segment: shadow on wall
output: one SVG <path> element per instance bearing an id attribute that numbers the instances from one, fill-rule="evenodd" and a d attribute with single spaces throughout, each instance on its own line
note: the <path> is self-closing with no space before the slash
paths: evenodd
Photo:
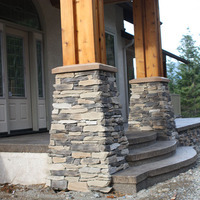
<path id="1" fill-rule="evenodd" d="M 48 160 L 49 158 L 47 153 L 17 153 L 1 152 L 0 155 L 0 184 L 8 183 L 13 184 L 29 185 L 36 184 L 48 184 L 49 168 L 49 162 Z"/>
<path id="2" fill-rule="evenodd" d="M 0 184 L 8 183 L 12 182 L 11 181 L 9 177 L 8 172 L 9 169 L 7 168 L 6 167 L 4 163 L 5 162 L 4 159 L 6 155 L 4 154 L 6 153 L 0 153 Z M 7 161 L 9 162 L 9 158 Z"/>

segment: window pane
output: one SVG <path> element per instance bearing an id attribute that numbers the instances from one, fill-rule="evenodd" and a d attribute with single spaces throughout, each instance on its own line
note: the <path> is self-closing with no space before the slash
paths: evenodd
<path id="1" fill-rule="evenodd" d="M 40 94 L 38 94 L 40 98 L 44 97 L 43 90 L 43 72 L 42 57 L 42 45 L 41 41 L 36 41 L 37 60 L 37 64 L 38 78 L 38 93 Z"/>
<path id="2" fill-rule="evenodd" d="M 23 38 L 16 37 L 14 36 L 10 36 L 8 35 L 6 39 L 7 39 L 7 55 L 8 75 L 8 86 L 9 96 L 25 97 L 25 93 L 24 74 L 24 67 L 23 48 Z"/>
<path id="3" fill-rule="evenodd" d="M 106 49 L 107 63 L 108 65 L 115 66 L 115 58 L 114 43 L 114 36 L 110 34 L 106 33 L 105 32 L 106 42 Z"/>
<path id="4" fill-rule="evenodd" d="M 27 26 L 36 29 L 41 29 L 39 19 L 37 12 L 37 11 L 31 0 L 0 0 L 0 18 L 9 21 L 25 26 Z"/>
<path id="5" fill-rule="evenodd" d="M 3 96 L 3 81 L 2 68 L 2 58 L 1 47 L 2 49 L 1 40 L 1 32 L 0 34 L 0 96 Z"/>

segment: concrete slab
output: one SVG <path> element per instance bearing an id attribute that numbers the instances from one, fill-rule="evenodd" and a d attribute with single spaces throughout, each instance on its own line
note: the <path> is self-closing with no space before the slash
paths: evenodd
<path id="1" fill-rule="evenodd" d="M 169 141 L 158 141 L 154 144 L 150 145 L 146 147 L 143 147 L 139 149 L 134 149 L 129 151 L 129 155 L 127 155 L 126 160 L 130 162 L 132 161 L 133 162 L 140 160 L 148 159 L 150 158 L 159 156 L 164 155 L 176 150 L 177 145 L 177 141 L 176 140 L 173 140 Z"/>
<path id="2" fill-rule="evenodd" d="M 189 166 L 194 163 L 195 163 L 197 158 L 197 154 L 195 150 L 191 147 L 179 147 L 174 155 L 168 158 L 158 161 L 142 165 L 135 167 L 131 167 L 126 170 L 118 172 L 118 173 L 112 175 L 112 178 L 113 184 L 131 184 L 135 185 L 143 181 L 149 177 L 156 177 L 163 174 L 166 174 L 173 171 Z"/>
<path id="3" fill-rule="evenodd" d="M 19 152 L 38 153 L 47 153 L 49 142 L 50 138 L 49 133 L 39 133 L 35 134 L 23 135 L 7 137 L 0 138 L 0 152 Z"/>
<path id="4" fill-rule="evenodd" d="M 200 124 L 200 118 L 176 118 L 175 121 L 176 127 L 177 129 L 182 128 L 188 126 L 195 125 L 196 124 Z"/>

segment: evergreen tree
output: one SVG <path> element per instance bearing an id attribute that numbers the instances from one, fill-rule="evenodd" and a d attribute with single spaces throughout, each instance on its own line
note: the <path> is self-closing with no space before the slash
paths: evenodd
<path id="1" fill-rule="evenodd" d="M 199 47 L 195 45 L 195 42 L 190 34 L 186 34 L 188 35 L 183 35 L 180 46 L 178 48 L 179 54 L 180 52 L 180 57 L 184 58 L 190 62 L 188 65 L 184 64 L 178 64 L 176 74 L 172 74 L 174 73 L 174 71 L 170 73 L 169 77 L 172 81 L 173 78 L 173 83 L 171 87 L 171 91 L 181 95 L 181 104 L 182 116 L 185 117 L 199 117 L 200 115 L 200 49 Z M 170 66 L 169 68 L 169 73 L 170 71 Z M 172 76 L 172 80 L 171 78 L 170 76 Z"/>
<path id="2" fill-rule="evenodd" d="M 177 74 L 177 68 L 176 63 L 175 63 L 170 59 L 171 60 L 167 60 L 167 74 L 169 81 L 170 79 L 169 85 L 169 89 L 171 94 L 176 94 L 178 93 L 177 82 L 178 77 Z"/>

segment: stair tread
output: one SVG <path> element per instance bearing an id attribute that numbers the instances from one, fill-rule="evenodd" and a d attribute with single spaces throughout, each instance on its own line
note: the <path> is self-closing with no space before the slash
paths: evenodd
<path id="1" fill-rule="evenodd" d="M 133 149 L 129 151 L 129 155 L 139 155 L 147 153 L 149 153 L 154 154 L 152 153 L 157 152 L 163 150 L 163 151 L 169 149 L 170 147 L 174 147 L 177 143 L 177 141 L 176 140 L 172 140 L 170 141 L 158 141 L 155 143 L 148 146 L 139 148 L 137 149 Z"/>
<path id="2" fill-rule="evenodd" d="M 128 138 L 140 138 L 143 137 L 141 138 L 154 135 L 157 135 L 157 133 L 152 131 L 134 131 L 130 132 L 126 132 L 127 139 Z"/>
<path id="3" fill-rule="evenodd" d="M 190 165 L 194 163 L 196 161 L 197 155 L 196 151 L 191 147 L 178 147 L 175 154 L 172 156 L 168 158 L 163 159 L 159 161 L 149 163 L 134 167 L 131 167 L 125 170 L 124 170 L 112 175 L 113 181 L 113 183 L 119 183 L 136 184 L 144 180 L 149 177 L 153 177 L 162 174 L 177 170 Z"/>
<path id="4" fill-rule="evenodd" d="M 129 141 L 129 142 L 131 145 L 143 143 L 154 140 L 156 140 L 157 136 L 157 133 L 155 132 L 149 132 L 143 131 L 145 132 L 137 131 L 137 132 L 135 131 L 133 132 L 127 132 L 126 135 Z"/>

